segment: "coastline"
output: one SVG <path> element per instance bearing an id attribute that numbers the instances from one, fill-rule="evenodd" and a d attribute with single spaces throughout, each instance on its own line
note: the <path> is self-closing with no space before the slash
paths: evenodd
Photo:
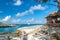
<path id="1" fill-rule="evenodd" d="M 21 29 L 24 28 L 22 29 L 31 28 L 40 27 L 44 25 L 35 25 L 33 26 L 28 26 L 27 28 L 27 26 L 19 28 L 17 29 Z"/>
<path id="2" fill-rule="evenodd" d="M 13 39 L 19 36 L 20 37 L 22 37 L 19 39 L 23 39 L 32 40 L 33 37 L 33 39 L 37 38 L 37 40 L 40 38 L 44 38 L 45 36 L 45 38 L 49 39 L 51 37 L 47 35 L 50 35 L 45 33 L 46 32 L 48 32 L 47 26 L 39 25 L 34 25 L 36 26 L 32 26 L 19 28 L 16 30 L 16 34 L 19 35 L 12 38 Z M 44 33 L 44 31 L 45 31 L 45 32 Z M 49 38 L 47 38 L 47 37 L 48 37 Z"/>
<path id="3" fill-rule="evenodd" d="M 26 34 L 34 33 L 36 31 L 40 30 L 44 30 L 46 27 L 42 25 L 36 25 L 34 26 L 25 27 L 19 28 L 18 27 L 17 31 L 22 31 L 24 35 L 24 31 Z"/>

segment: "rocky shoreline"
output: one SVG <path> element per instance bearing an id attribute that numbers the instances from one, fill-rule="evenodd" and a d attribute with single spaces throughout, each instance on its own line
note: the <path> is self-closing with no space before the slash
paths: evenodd
<path id="1" fill-rule="evenodd" d="M 19 28 L 14 32 L 10 34 L 12 35 L 8 35 L 10 40 L 26 40 L 24 39 L 29 40 L 60 40 L 60 33 L 55 32 L 57 33 L 53 32 L 53 34 L 51 30 L 51 33 L 49 29 L 51 29 L 46 25 L 34 25 L 36 26 L 32 26 Z M 55 31 L 54 29 L 53 31 Z"/>

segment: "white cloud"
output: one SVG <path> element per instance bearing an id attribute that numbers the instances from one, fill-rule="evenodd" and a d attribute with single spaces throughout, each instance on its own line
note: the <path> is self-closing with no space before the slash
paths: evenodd
<path id="1" fill-rule="evenodd" d="M 45 7 L 43 7 L 39 4 L 40 5 L 31 6 L 30 9 L 25 11 L 21 13 L 17 13 L 16 16 L 24 16 L 29 14 L 29 13 L 33 14 L 34 12 L 34 10 L 45 10 Z"/>
<path id="2" fill-rule="evenodd" d="M 29 9 L 34 10 L 44 10 L 46 8 L 44 7 L 43 7 L 40 5 L 35 6 L 37 5 L 33 6 Z"/>
<path id="3" fill-rule="evenodd" d="M 19 6 L 22 4 L 21 0 L 16 0 L 14 4 L 14 5 Z"/>
<path id="4" fill-rule="evenodd" d="M 32 18 L 26 21 L 27 22 L 33 22 L 34 20 L 34 18 Z"/>
<path id="5" fill-rule="evenodd" d="M 21 19 L 12 19 L 11 23 L 20 23 Z"/>
<path id="6" fill-rule="evenodd" d="M 6 16 L 5 18 L 1 20 L 1 21 L 5 22 L 9 20 L 11 17 L 12 16 Z"/>
<path id="7" fill-rule="evenodd" d="M 34 14 L 33 10 L 34 11 L 35 10 L 29 9 L 28 12 L 31 12 L 29 13 Z"/>
<path id="8" fill-rule="evenodd" d="M 17 12 L 16 16 L 23 16 L 28 14 L 28 11 L 24 11 L 26 12 L 18 13 Z"/>
<path id="9" fill-rule="evenodd" d="M 35 24 L 41 24 L 43 22 L 41 20 L 37 20 L 36 19 Z"/>
<path id="10" fill-rule="evenodd" d="M 27 25 L 28 24 L 41 24 L 43 21 L 39 19 L 36 19 L 32 18 L 28 20 L 26 20 Z"/>

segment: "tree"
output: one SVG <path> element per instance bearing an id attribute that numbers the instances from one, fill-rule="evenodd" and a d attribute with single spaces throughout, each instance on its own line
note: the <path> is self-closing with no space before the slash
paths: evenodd
<path id="1" fill-rule="evenodd" d="M 41 2 L 45 3 L 49 0 L 33 0 L 36 2 L 41 3 Z"/>
<path id="2" fill-rule="evenodd" d="M 50 2 L 51 0 L 34 0 L 35 2 L 43 4 L 44 3 Z M 58 7 L 57 5 L 58 8 L 59 10 L 58 13 L 60 10 L 60 0 L 53 0 L 51 1 L 56 2 L 58 3 Z M 52 3 L 48 4 L 50 3 L 47 4 L 50 5 L 57 6 L 55 4 L 50 4 Z"/>

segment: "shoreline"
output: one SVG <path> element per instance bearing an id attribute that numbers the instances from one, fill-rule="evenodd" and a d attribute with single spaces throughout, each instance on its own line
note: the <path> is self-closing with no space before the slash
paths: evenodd
<path id="1" fill-rule="evenodd" d="M 34 26 L 25 27 L 19 28 L 18 27 L 17 31 L 21 31 L 24 35 L 24 31 L 26 34 L 29 34 L 39 30 L 44 30 L 45 26 L 41 25 L 36 25 Z"/>
<path id="2" fill-rule="evenodd" d="M 38 27 L 36 26 L 40 27 L 38 26 L 44 26 L 42 25 L 35 25 L 31 26 L 25 26 L 17 29 L 20 29 L 25 28 L 23 29 L 29 28 Z"/>

